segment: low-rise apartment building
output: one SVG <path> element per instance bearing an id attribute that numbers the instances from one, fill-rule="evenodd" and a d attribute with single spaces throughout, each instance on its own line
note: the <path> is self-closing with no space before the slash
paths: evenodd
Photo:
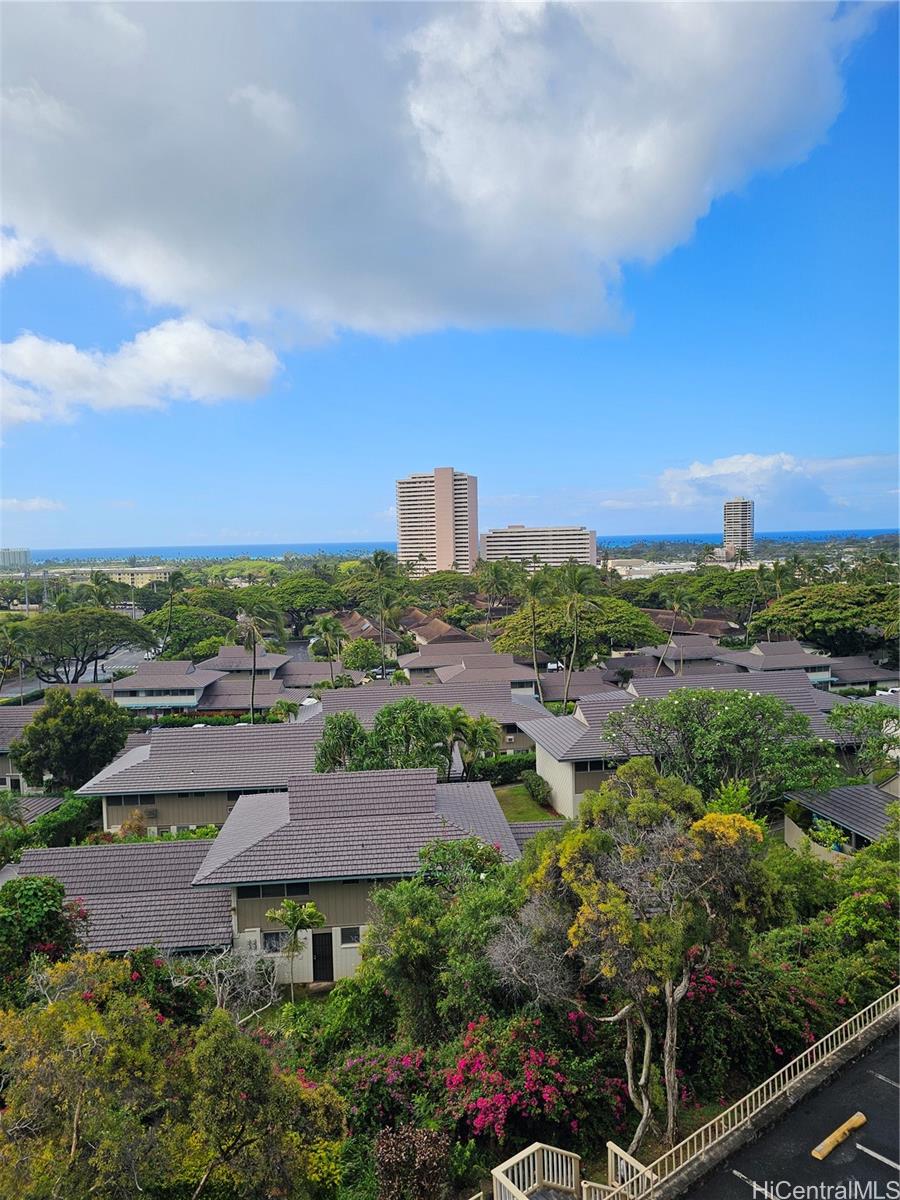
<path id="1" fill-rule="evenodd" d="M 171 952 L 233 946 L 239 950 L 276 956 L 280 980 L 289 980 L 284 929 L 264 915 L 285 896 L 315 903 L 326 919 L 323 927 L 303 934 L 303 951 L 294 961 L 295 982 L 329 981 L 351 975 L 358 965 L 360 945 L 370 920 L 372 889 L 412 875 L 418 869 L 420 852 L 428 842 L 476 837 L 498 848 L 509 861 L 519 857 L 519 843 L 487 783 L 439 783 L 433 769 L 309 775 L 290 779 L 278 793 L 240 796 L 216 840 L 88 846 L 26 851 L 17 872 L 23 876 L 47 874 L 62 880 L 67 896 L 81 898 L 88 913 L 88 948 L 120 951 L 151 943 Z"/>
<path id="2" fill-rule="evenodd" d="M 504 528 L 495 528 L 482 533 L 480 541 L 481 558 L 486 561 L 508 560 L 521 562 L 531 570 L 543 565 L 560 566 L 570 561 L 597 566 L 597 532 L 582 526 L 561 526 L 527 527 L 523 525 L 510 525 Z"/>
<path id="3" fill-rule="evenodd" d="M 9 755 L 10 743 L 21 737 L 23 731 L 42 707 L 40 702 L 25 705 L 11 704 L 0 706 L 0 788 L 17 792 L 27 792 L 32 790 L 22 777 L 20 771 L 12 762 Z"/>
<path id="4" fill-rule="evenodd" d="M 321 735 L 322 719 L 304 723 L 242 725 L 185 729 L 153 729 L 148 742 L 122 754 L 79 789 L 78 794 L 102 797 L 103 829 L 115 832 L 135 809 L 140 812 L 150 832 L 172 832 L 207 825 L 223 826 L 240 794 L 284 789 L 289 778 L 313 771 L 316 742 Z"/>

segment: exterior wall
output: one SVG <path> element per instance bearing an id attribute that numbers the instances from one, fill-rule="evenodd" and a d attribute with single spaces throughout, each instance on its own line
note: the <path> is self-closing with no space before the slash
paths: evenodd
<path id="1" fill-rule="evenodd" d="M 296 897 L 298 901 L 314 903 L 326 918 L 325 928 L 366 924 L 371 916 L 370 894 L 374 885 L 368 881 L 352 881 L 347 883 L 310 883 L 309 897 Z M 242 899 L 236 900 L 237 912 L 237 929 L 239 933 L 249 929 L 257 929 L 264 932 L 274 932 L 281 928 L 278 924 L 266 921 L 265 912 L 279 903 L 278 898 Z"/>
<path id="2" fill-rule="evenodd" d="M 335 980 L 353 975 L 360 963 L 360 949 L 358 944 L 341 945 L 341 927 L 359 926 L 361 941 L 365 934 L 371 914 L 369 897 L 374 885 L 371 881 L 356 880 L 345 883 L 311 883 L 308 898 L 297 898 L 315 903 L 326 919 L 324 927 L 314 932 L 331 932 L 332 938 L 333 975 Z M 266 920 L 265 912 L 279 903 L 277 897 L 233 900 L 235 927 L 235 944 L 237 948 L 253 951 L 262 950 L 264 932 L 278 932 L 282 928 L 275 923 Z M 312 930 L 303 934 L 303 950 L 294 958 L 293 975 L 295 984 L 313 982 L 313 953 Z M 288 956 L 279 953 L 277 965 L 279 982 L 289 984 L 291 965 Z"/>
<path id="3" fill-rule="evenodd" d="M 516 753 L 532 751 L 535 747 L 534 740 L 517 728 L 514 730 L 503 725 L 503 731 L 501 735 L 500 753 Z M 514 740 L 512 742 L 508 741 L 511 736 Z"/>
<path id="4" fill-rule="evenodd" d="M 149 797 L 145 794 L 143 800 L 152 799 L 152 803 L 137 803 L 137 796 L 132 799 L 127 797 L 124 805 L 107 806 L 105 798 L 103 804 L 103 826 L 105 830 L 116 831 L 124 820 L 135 810 L 143 813 L 147 826 L 168 830 L 171 826 L 188 825 L 224 824 L 230 808 L 233 804 L 228 792 L 198 792 L 188 795 L 160 794 Z"/>
<path id="5" fill-rule="evenodd" d="M 896 798 L 900 798 L 900 775 L 896 775 L 881 785 L 881 789 L 889 795 Z"/>
<path id="6" fill-rule="evenodd" d="M 813 856 L 839 867 L 845 865 L 850 859 L 850 855 L 835 852 L 813 841 L 806 834 L 792 819 L 785 815 L 784 822 L 784 842 L 794 850 L 802 848 L 804 844 L 808 844 Z"/>
<path id="7" fill-rule="evenodd" d="M 186 695 L 181 695 L 170 693 L 160 694 L 152 689 L 131 689 L 140 691 L 138 696 L 131 696 L 124 693 L 128 691 L 127 680 L 122 680 L 122 690 L 114 688 L 111 696 L 119 706 L 128 709 L 154 710 L 159 709 L 196 709 L 201 692 L 193 691 Z"/>
<path id="8" fill-rule="evenodd" d="M 576 805 L 576 812 L 584 792 L 598 788 L 601 783 L 615 774 L 615 770 L 597 770 L 599 771 L 574 772 L 574 782 Z"/>
<path id="9" fill-rule="evenodd" d="M 536 771 L 551 787 L 553 808 L 562 816 L 571 819 L 577 812 L 573 763 L 567 762 L 560 762 L 553 758 L 548 752 L 538 745 L 536 749 Z"/>
<path id="10" fill-rule="evenodd" d="M 8 754 L 0 754 L 0 787 L 18 792 L 25 793 L 42 790 L 39 788 L 33 788 L 24 781 L 17 767 L 14 766 Z"/>

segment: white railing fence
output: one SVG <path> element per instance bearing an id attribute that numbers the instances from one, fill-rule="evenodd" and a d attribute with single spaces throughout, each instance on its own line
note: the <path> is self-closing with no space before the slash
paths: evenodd
<path id="1" fill-rule="evenodd" d="M 900 1002 L 900 986 L 884 995 L 823 1037 L 748 1094 L 650 1164 L 644 1166 L 613 1143 L 608 1143 L 608 1185 L 605 1191 L 587 1191 L 603 1185 L 584 1184 L 584 1200 L 641 1200 L 654 1196 L 657 1184 L 668 1179 L 688 1163 L 746 1123 L 775 1100 L 787 1093 L 796 1082 L 898 1006 Z"/>
<path id="2" fill-rule="evenodd" d="M 580 1157 L 575 1153 L 540 1143 L 535 1143 L 492 1170 L 494 1200 L 526 1200 L 530 1194 L 544 1187 L 549 1187 L 578 1196 L 580 1189 Z"/>

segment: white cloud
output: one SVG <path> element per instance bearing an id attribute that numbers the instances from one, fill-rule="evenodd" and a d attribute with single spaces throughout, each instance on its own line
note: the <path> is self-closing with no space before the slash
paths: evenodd
<path id="1" fill-rule="evenodd" d="M 615 287 L 623 264 L 656 259 L 687 239 L 716 198 L 740 187 L 755 172 L 799 162 L 821 141 L 842 105 L 841 61 L 870 18 L 867 6 L 816 4 L 410 4 L 398 5 L 134 5 L 123 12 L 108 5 L 12 5 L 5 11 L 2 74 L 5 87 L 4 218 L 20 236 L 142 293 L 147 299 L 211 320 L 250 320 L 297 338 L 347 327 L 388 336 L 453 326 L 585 329 L 620 323 Z"/>
<path id="2" fill-rule="evenodd" d="M 0 279 L 17 272 L 37 257 L 37 249 L 30 240 L 0 231 Z"/>
<path id="3" fill-rule="evenodd" d="M 3 416 L 6 423 L 70 418 L 81 406 L 99 411 L 129 408 L 160 408 L 174 400 L 207 402 L 256 396 L 266 390 L 279 364 L 273 352 L 256 339 L 245 339 L 192 318 L 168 320 L 140 334 L 111 353 L 81 350 L 72 345 L 25 333 L 3 347 Z"/>
<path id="4" fill-rule="evenodd" d="M 26 499 L 4 498 L 0 500 L 0 508 L 5 511 L 24 513 L 51 511 L 64 511 L 65 505 L 58 501 L 42 497 L 33 497 Z"/>

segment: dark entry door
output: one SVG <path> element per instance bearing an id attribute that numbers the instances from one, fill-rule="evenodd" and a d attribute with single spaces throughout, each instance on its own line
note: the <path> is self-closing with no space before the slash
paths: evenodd
<path id="1" fill-rule="evenodd" d="M 313 981 L 333 981 L 334 977 L 333 960 L 333 947 L 332 932 L 314 932 L 312 936 L 313 968 Z"/>

